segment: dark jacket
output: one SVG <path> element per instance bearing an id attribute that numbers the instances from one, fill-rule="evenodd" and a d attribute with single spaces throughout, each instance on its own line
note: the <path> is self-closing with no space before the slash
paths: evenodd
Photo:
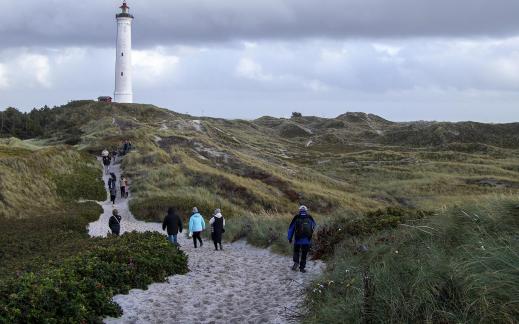
<path id="1" fill-rule="evenodd" d="M 294 217 L 290 224 L 288 232 L 288 240 L 291 242 L 294 237 L 296 229 L 295 230 L 296 224 L 296 220 L 299 218 L 306 218 L 306 217 L 310 218 L 311 223 L 312 225 L 312 229 L 314 230 L 316 226 L 316 222 L 315 221 L 311 216 L 311 215 L 303 211 L 302 211 Z M 295 244 L 302 245 L 310 245 L 311 243 L 311 237 L 303 237 L 301 238 L 296 238 Z"/>
<path id="2" fill-rule="evenodd" d="M 120 215 L 115 216 L 113 215 L 112 215 L 109 220 L 109 227 L 111 230 L 113 234 L 119 235 L 120 231 L 120 222 L 122 218 Z"/>
<path id="3" fill-rule="evenodd" d="M 182 233 L 183 227 L 182 221 L 180 217 L 177 214 L 173 212 L 174 213 L 168 213 L 168 214 L 164 219 L 162 227 L 164 231 L 167 228 L 168 235 L 177 235 L 179 232 Z"/>

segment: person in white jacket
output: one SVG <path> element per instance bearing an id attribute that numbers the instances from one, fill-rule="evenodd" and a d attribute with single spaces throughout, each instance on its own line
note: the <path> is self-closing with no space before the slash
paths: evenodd
<path id="1" fill-rule="evenodd" d="M 222 235 L 225 231 L 224 226 L 225 228 L 225 220 L 222 214 L 220 209 L 216 209 L 213 216 L 210 220 L 211 230 L 211 237 L 213 241 L 215 248 L 215 250 L 218 250 L 218 244 L 220 248 L 220 250 L 223 250 L 222 245 Z"/>

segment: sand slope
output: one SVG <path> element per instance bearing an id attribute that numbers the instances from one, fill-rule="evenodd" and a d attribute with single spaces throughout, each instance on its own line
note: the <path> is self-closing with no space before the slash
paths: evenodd
<path id="1" fill-rule="evenodd" d="M 128 295 L 118 295 L 113 298 L 123 308 L 124 314 L 119 319 L 108 318 L 104 321 L 108 323 L 287 323 L 293 311 L 298 311 L 298 303 L 302 301 L 302 289 L 324 269 L 324 263 L 310 261 L 307 267 L 308 273 L 304 274 L 290 271 L 291 258 L 274 254 L 267 250 L 253 247 L 243 242 L 224 244 L 224 251 L 215 251 L 211 241 L 205 241 L 202 248 L 194 249 L 192 241 L 183 235 L 179 235 L 179 241 L 183 249 L 189 256 L 189 273 L 185 275 L 177 275 L 168 278 L 168 282 L 153 284 L 146 290 L 133 289 Z M 122 233 L 129 231 L 157 231 L 163 233 L 160 224 L 137 221 L 129 212 L 128 201 L 118 198 L 116 205 L 122 216 Z M 90 236 L 106 236 L 108 229 L 108 220 L 112 211 L 112 204 L 108 201 L 101 204 L 104 210 L 99 220 L 89 225 Z M 115 165 L 110 169 L 120 178 L 120 165 Z M 207 223 L 209 217 L 204 215 Z"/>

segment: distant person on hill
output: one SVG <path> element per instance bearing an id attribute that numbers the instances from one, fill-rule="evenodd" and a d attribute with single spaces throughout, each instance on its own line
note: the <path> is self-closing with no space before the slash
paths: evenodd
<path id="1" fill-rule="evenodd" d="M 192 232 L 193 243 L 194 241 L 194 247 L 197 248 L 197 239 L 200 243 L 200 247 L 204 246 L 203 245 L 203 242 L 201 236 L 202 231 L 205 230 L 206 225 L 204 220 L 202 216 L 199 212 L 197 208 L 198 207 L 194 207 L 192 211 L 192 214 L 190 218 L 189 225 L 189 230 L 191 234 Z"/>
<path id="2" fill-rule="evenodd" d="M 125 155 L 130 151 L 131 145 L 128 140 L 125 140 L 123 144 L 123 155 Z"/>
<path id="3" fill-rule="evenodd" d="M 111 158 L 112 156 L 113 163 L 115 163 L 116 159 L 118 153 L 116 147 L 112 150 Z"/>
<path id="4" fill-rule="evenodd" d="M 167 214 L 164 218 L 162 226 L 163 230 L 167 230 L 168 236 L 168 240 L 173 244 L 179 246 L 177 239 L 178 233 L 182 233 L 183 227 L 182 221 L 180 216 L 176 212 L 175 208 L 170 207 Z"/>
<path id="5" fill-rule="evenodd" d="M 104 149 L 103 154 L 106 152 L 107 153 L 106 155 L 102 155 L 102 161 L 104 168 L 105 174 L 108 174 L 109 172 L 109 167 L 111 163 L 111 158 L 107 150 L 105 150 Z"/>
<path id="6" fill-rule="evenodd" d="M 111 172 L 109 177 L 108 180 L 108 184 L 107 182 L 108 188 L 109 190 L 115 187 L 116 187 L 116 182 L 117 178 L 115 174 L 116 173 Z"/>
<path id="7" fill-rule="evenodd" d="M 127 187 L 128 183 L 126 178 L 125 176 L 121 176 L 120 181 L 120 186 L 121 198 L 127 198 Z"/>
<path id="8" fill-rule="evenodd" d="M 220 247 L 220 250 L 223 250 L 222 245 L 222 235 L 225 231 L 224 226 L 225 228 L 225 220 L 222 214 L 220 209 L 216 209 L 214 213 L 214 216 L 210 219 L 211 231 L 211 237 L 213 241 L 215 248 L 215 250 L 218 250 L 218 243 Z"/>
<path id="9" fill-rule="evenodd" d="M 310 248 L 312 236 L 316 226 L 316 222 L 315 221 L 308 212 L 308 208 L 302 205 L 299 209 L 299 213 L 294 217 L 290 224 L 288 232 L 288 240 L 291 245 L 295 235 L 295 240 L 293 254 L 293 263 L 292 270 L 296 272 L 298 267 L 301 272 L 305 273 L 307 255 Z"/>
<path id="10" fill-rule="evenodd" d="M 115 185 L 110 188 L 110 202 L 111 200 L 113 207 L 115 204 L 117 192 L 117 190 L 115 186 Z"/>
<path id="11" fill-rule="evenodd" d="M 120 225 L 122 217 L 118 214 L 118 210 L 116 209 L 114 209 L 112 215 L 109 220 L 109 227 L 112 232 L 112 234 L 119 236 L 120 234 Z"/>

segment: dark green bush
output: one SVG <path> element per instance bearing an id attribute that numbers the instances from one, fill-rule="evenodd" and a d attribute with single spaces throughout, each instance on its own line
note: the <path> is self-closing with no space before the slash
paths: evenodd
<path id="1" fill-rule="evenodd" d="M 416 220 L 433 214 L 429 211 L 409 209 L 405 209 L 398 207 L 386 207 L 388 208 L 371 211 L 360 217 L 354 213 L 347 211 L 343 211 L 341 215 L 333 218 L 319 228 L 314 237 L 313 250 L 313 257 L 317 259 L 333 255 L 336 245 L 342 241 L 347 237 L 360 237 L 370 235 L 386 229 L 395 228 L 400 224 L 408 220 Z"/>
<path id="2" fill-rule="evenodd" d="M 60 266 L 50 265 L 37 272 L 29 272 L 3 282 L 0 287 L 0 322 L 17 323 L 33 323 L 46 322 L 50 323 L 91 322 L 100 322 L 103 316 L 121 316 L 121 309 L 111 300 L 114 294 L 128 293 L 131 288 L 145 288 L 151 283 L 164 281 L 166 277 L 175 274 L 183 274 L 187 272 L 187 256 L 168 242 L 159 233 L 129 233 L 122 236 L 96 240 L 97 247 L 65 260 Z"/>
<path id="3" fill-rule="evenodd" d="M 106 200 L 106 192 L 104 188 L 104 184 L 99 175 L 99 169 L 92 166 L 83 166 L 75 169 L 73 173 L 68 175 L 59 175 L 54 178 L 57 188 L 57 193 L 59 197 L 66 201 L 76 201 L 82 199 L 94 199 L 100 201 Z"/>

